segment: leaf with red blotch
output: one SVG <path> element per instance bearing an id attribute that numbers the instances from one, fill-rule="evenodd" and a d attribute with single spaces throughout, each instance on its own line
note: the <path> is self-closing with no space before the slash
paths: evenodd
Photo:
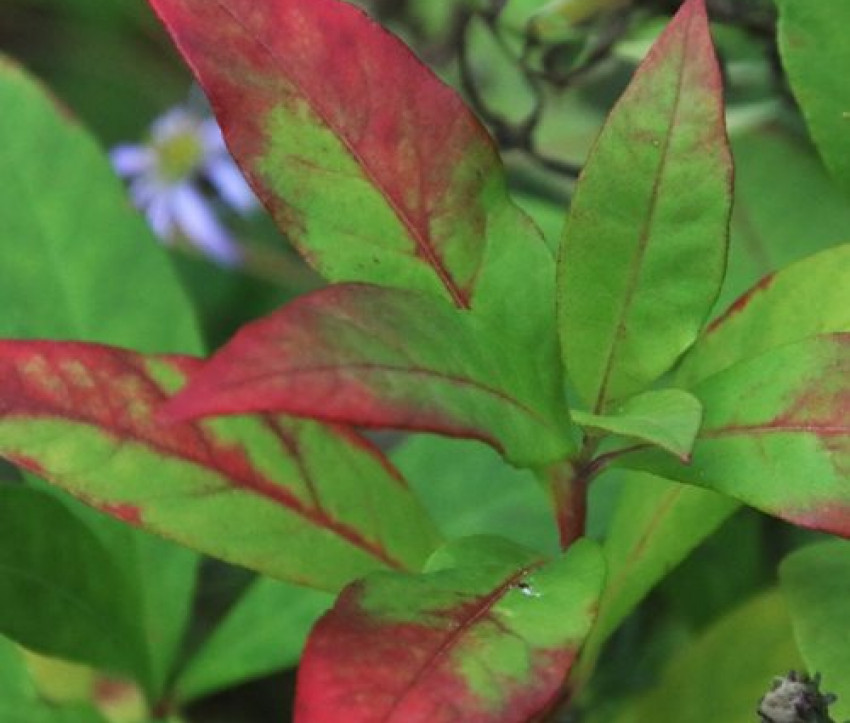
<path id="1" fill-rule="evenodd" d="M 696 484 L 731 496 L 767 513 L 808 528 L 850 537 L 850 334 L 829 334 L 796 342 L 734 365 L 694 387 L 693 392 L 705 405 L 705 416 L 690 466 L 676 465 L 653 453 L 626 456 L 621 461 L 624 466 L 645 469 L 674 480 Z"/>
<path id="2" fill-rule="evenodd" d="M 559 263 L 559 324 L 567 371 L 576 390 L 594 414 L 604 413 L 611 404 L 644 390 L 665 373 L 696 339 L 720 289 L 724 275 L 732 197 L 732 162 L 725 131 L 721 77 L 711 38 L 703 0 L 688 0 L 656 43 L 607 120 L 578 183 L 563 238 Z"/>
<path id="3" fill-rule="evenodd" d="M 214 357 L 166 407 L 163 414 L 176 419 L 254 411 L 274 411 L 361 426 L 401 428 L 479 439 L 493 445 L 517 466 L 538 466 L 564 458 L 572 449 L 571 427 L 557 368 L 543 364 L 526 349 L 512 349 L 495 329 L 470 312 L 460 311 L 442 300 L 415 292 L 352 284 L 331 286 L 297 300 L 243 330 Z"/>
<path id="4" fill-rule="evenodd" d="M 331 281 L 361 281 L 440 294 L 467 309 L 492 272 L 503 277 L 511 268 L 495 270 L 506 253 L 514 253 L 513 287 L 526 283 L 529 263 L 551 274 L 552 262 L 539 234 L 530 226 L 516 236 L 511 228 L 522 214 L 511 204 L 494 142 L 455 91 L 443 84 L 405 46 L 350 3 L 331 0 L 149 0 L 210 99 L 232 153 L 282 229 L 292 239 L 310 263 Z"/>
<path id="5" fill-rule="evenodd" d="M 424 575 L 376 574 L 345 589 L 332 611 L 319 621 L 310 638 L 299 671 L 295 719 L 299 723 L 448 723 L 461 720 L 473 723 L 525 723 L 555 704 L 592 623 L 604 579 L 604 560 L 597 543 L 581 539 L 563 556 L 542 566 L 533 554 L 504 541 L 472 539 L 455 543 L 455 549 Z M 473 542 L 471 554 L 462 548 Z"/>
<path id="6" fill-rule="evenodd" d="M 419 570 L 437 542 L 430 520 L 398 474 L 376 450 L 345 429 L 310 422 L 267 416 L 170 425 L 157 424 L 154 413 L 201 363 L 192 357 L 146 356 L 106 346 L 77 343 L 0 341 L 0 456 L 35 473 L 113 516 L 211 555 L 281 579 L 334 592 L 353 579 L 378 569 Z"/>
<path id="7" fill-rule="evenodd" d="M 701 337 L 683 358 L 676 372 L 676 384 L 689 387 L 737 363 L 790 343 L 821 334 L 850 331 L 850 244 L 836 246 L 807 257 L 765 277 L 733 303 L 724 314 L 709 325 Z"/>

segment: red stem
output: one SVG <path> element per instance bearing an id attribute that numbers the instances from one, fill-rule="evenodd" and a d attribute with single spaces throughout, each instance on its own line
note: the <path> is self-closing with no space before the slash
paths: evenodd
<path id="1" fill-rule="evenodd" d="M 587 494 L 588 480 L 573 460 L 567 460 L 550 469 L 548 473 L 548 483 L 559 531 L 561 549 L 566 550 L 585 533 L 587 506 Z"/>

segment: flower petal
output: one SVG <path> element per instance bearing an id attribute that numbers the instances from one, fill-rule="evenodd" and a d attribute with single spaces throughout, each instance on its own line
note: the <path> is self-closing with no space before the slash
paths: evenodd
<path id="1" fill-rule="evenodd" d="M 245 214 L 255 209 L 258 204 L 256 197 L 232 159 L 223 153 L 216 158 L 208 160 L 204 168 L 205 172 L 211 182 L 226 204 L 240 213 Z"/>
<path id="2" fill-rule="evenodd" d="M 155 163 L 155 153 L 147 146 L 126 144 L 117 146 L 109 153 L 113 167 L 118 174 L 123 177 L 133 177 L 148 172 Z"/>
<path id="3" fill-rule="evenodd" d="M 241 260 L 241 251 L 228 232 L 219 222 L 209 203 L 190 184 L 184 184 L 175 188 L 170 195 L 171 205 L 174 220 L 187 239 L 211 257 L 223 265 L 230 266 L 238 265 Z"/>

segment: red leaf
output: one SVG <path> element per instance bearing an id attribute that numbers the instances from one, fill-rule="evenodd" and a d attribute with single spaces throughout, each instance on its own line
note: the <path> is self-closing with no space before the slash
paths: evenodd
<path id="1" fill-rule="evenodd" d="M 165 413 L 177 419 L 255 411 L 277 411 L 334 422 L 425 431 L 478 439 L 493 445 L 515 464 L 532 466 L 561 460 L 573 445 L 557 368 L 539 369 L 533 356 L 509 343 L 492 327 L 440 300 L 414 292 L 354 284 L 333 286 L 300 298 L 267 317 L 244 328 L 190 382 L 166 407 Z"/>
<path id="2" fill-rule="evenodd" d="M 145 356 L 117 348 L 77 343 L 0 341 L 0 455 L 39 474 L 104 512 L 207 553 L 288 580 L 333 591 L 369 570 L 384 568 L 417 569 L 432 550 L 436 536 L 425 514 L 397 473 L 377 450 L 344 428 L 278 417 L 258 416 L 212 422 L 162 425 L 155 418 L 155 412 L 201 361 L 190 357 Z"/>
<path id="3" fill-rule="evenodd" d="M 596 544 L 584 541 L 574 546 L 566 556 L 544 566 L 533 560 L 476 561 L 475 566 L 466 566 L 420 575 L 377 574 L 346 589 L 331 612 L 321 619 L 311 635 L 299 672 L 296 712 L 297 723 L 455 723 L 526 723 L 553 704 L 592 623 L 604 575 L 604 562 Z"/>
<path id="4" fill-rule="evenodd" d="M 211 100 L 233 154 L 283 230 L 293 239 L 310 262 L 332 280 L 370 281 L 446 292 L 458 306 L 468 307 L 483 263 L 490 212 L 505 200 L 500 164 L 491 139 L 454 91 L 439 81 L 406 47 L 351 4 L 331 0 L 150 0 Z"/>

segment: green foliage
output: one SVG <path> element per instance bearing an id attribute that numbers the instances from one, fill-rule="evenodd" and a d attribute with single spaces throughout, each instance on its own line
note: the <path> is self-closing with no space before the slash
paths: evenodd
<path id="1" fill-rule="evenodd" d="M 342 0 L 149 0 L 151 8 L 201 85 L 231 154 L 270 214 L 234 218 L 209 154 L 178 179 L 161 175 L 163 118 L 149 119 L 184 78 L 148 8 L 79 0 L 11 0 L 0 25 L 0 42 L 49 79 L 56 98 L 12 61 L 0 60 L 0 452 L 11 466 L 0 470 L 0 649 L 0 719 L 16 723 L 238 723 L 270 718 L 238 698 L 236 714 L 205 709 L 214 695 L 297 665 L 294 717 L 298 723 L 551 722 L 575 715 L 590 721 L 749 722 L 776 675 L 802 666 L 840 699 L 817 698 L 817 718 L 850 716 L 847 545 L 820 536 L 850 537 L 850 204 L 850 98 L 846 90 L 848 2 L 684 0 L 672 20 L 657 4 L 621 0 L 361 2 L 414 45 L 414 53 L 360 9 Z M 107 144 L 150 126 L 124 190 L 86 124 Z M 238 248 L 238 269 L 211 267 L 198 228 Z M 44 671 L 81 662 L 79 689 L 59 695 Z M 195 146 L 218 143 L 211 119 L 193 126 Z M 206 593 L 223 568 L 234 587 L 213 603 Z M 197 590 L 201 553 L 248 570 L 212 566 Z M 46 43 L 28 51 L 28 32 L 44 23 Z M 205 113 L 199 93 L 181 113 Z"/>
<path id="2" fill-rule="evenodd" d="M 844 542 L 830 542 L 806 547 L 785 558 L 780 569 L 782 586 L 788 600 L 796 638 L 801 652 L 809 669 L 819 671 L 829 682 L 828 689 L 839 696 L 831 712 L 837 720 L 843 720 L 850 716 L 850 675 L 850 613 L 846 604 L 850 579 L 850 545 Z"/>

